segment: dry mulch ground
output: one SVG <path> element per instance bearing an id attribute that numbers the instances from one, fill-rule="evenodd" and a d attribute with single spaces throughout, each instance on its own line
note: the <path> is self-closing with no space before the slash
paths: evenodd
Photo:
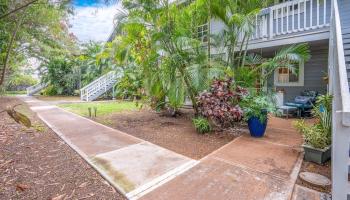
<path id="1" fill-rule="evenodd" d="M 331 162 L 329 161 L 327 162 L 323 165 L 316 164 L 311 162 L 303 161 L 300 171 L 300 173 L 303 172 L 310 172 L 319 174 L 331 179 Z M 323 187 L 316 186 L 308 183 L 302 180 L 298 177 L 297 181 L 296 183 L 305 187 L 321 192 L 327 193 L 331 193 L 331 186 Z"/>
<path id="2" fill-rule="evenodd" d="M 164 116 L 166 115 L 158 113 L 145 109 L 144 110 L 117 113 L 106 116 L 98 117 L 95 120 L 106 125 L 122 131 L 134 136 L 145 140 L 194 159 L 200 159 L 217 149 L 228 143 L 241 134 L 248 131 L 246 125 L 237 124 L 234 129 L 202 135 L 197 133 L 192 123 L 193 112 L 190 110 L 182 109 L 180 115 L 176 117 Z"/>
<path id="3" fill-rule="evenodd" d="M 23 126 L 16 123 L 4 112 L 0 114 L 0 199 L 23 199 L 27 200 L 32 199 L 49 199 L 53 200 L 74 199 L 126 199 L 111 186 L 92 168 L 77 154 L 67 145 L 50 129 L 45 126 L 24 104 L 16 109 L 28 115 L 32 120 L 33 127 L 28 129 Z M 0 97 L 0 111 L 5 109 L 6 105 L 14 105 L 22 102 L 14 98 L 4 97 Z"/>

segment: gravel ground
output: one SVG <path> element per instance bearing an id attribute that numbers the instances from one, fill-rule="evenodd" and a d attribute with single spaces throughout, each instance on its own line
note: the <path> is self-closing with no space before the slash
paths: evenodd
<path id="1" fill-rule="evenodd" d="M 111 186 L 92 168 L 77 154 L 67 145 L 50 129 L 45 126 L 26 106 L 22 105 L 15 109 L 30 116 L 32 121 L 33 127 L 28 129 L 23 126 L 16 123 L 4 112 L 0 114 L 0 199 L 23 199 L 27 200 L 34 199 L 49 199 L 53 200 L 74 199 L 126 199 Z M 4 110 L 7 105 L 13 105 L 21 103 L 18 99 L 7 97 L 0 97 L 0 111 Z"/>
<path id="2" fill-rule="evenodd" d="M 96 121 L 134 136 L 145 140 L 194 159 L 200 159 L 217 149 L 228 143 L 243 133 L 248 133 L 247 126 L 239 123 L 233 129 L 201 135 L 197 133 L 192 123 L 193 111 L 185 109 L 181 110 L 181 115 L 174 117 L 167 116 L 145 109 L 138 111 L 132 111 L 116 113 L 106 116 L 97 116 Z"/>

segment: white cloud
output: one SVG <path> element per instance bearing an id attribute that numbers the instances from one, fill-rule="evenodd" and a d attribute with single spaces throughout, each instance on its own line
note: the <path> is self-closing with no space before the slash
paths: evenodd
<path id="1" fill-rule="evenodd" d="M 104 42 L 107 40 L 113 29 L 113 20 L 115 15 L 118 11 L 118 5 L 112 5 L 114 6 L 94 7 L 75 7 L 74 15 L 70 17 L 69 22 L 71 26 L 70 31 L 77 37 L 80 42 L 87 42 L 91 40 L 99 42 Z"/>

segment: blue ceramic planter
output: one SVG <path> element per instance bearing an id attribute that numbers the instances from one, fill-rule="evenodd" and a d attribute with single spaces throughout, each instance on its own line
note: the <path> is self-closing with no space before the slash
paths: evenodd
<path id="1" fill-rule="evenodd" d="M 266 130 L 267 124 L 267 120 L 263 123 L 260 122 L 259 118 L 255 117 L 251 117 L 248 121 L 248 125 L 250 132 L 251 136 L 254 137 L 263 137 Z"/>

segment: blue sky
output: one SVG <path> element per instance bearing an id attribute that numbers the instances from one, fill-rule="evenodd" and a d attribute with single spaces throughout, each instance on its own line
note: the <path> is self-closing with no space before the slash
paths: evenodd
<path id="1" fill-rule="evenodd" d="M 113 20 L 115 15 L 118 11 L 119 4 L 114 3 L 107 5 L 103 4 L 104 0 L 73 0 L 74 12 L 75 14 L 69 18 L 70 30 L 78 39 L 81 42 L 95 41 L 100 42 L 105 42 L 112 31 L 113 27 Z"/>

